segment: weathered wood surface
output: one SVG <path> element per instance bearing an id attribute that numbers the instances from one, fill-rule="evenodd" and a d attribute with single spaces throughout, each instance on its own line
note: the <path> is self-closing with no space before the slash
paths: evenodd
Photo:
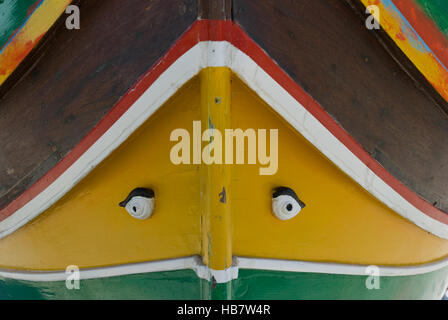
<path id="1" fill-rule="evenodd" d="M 448 211 L 448 190 L 444 187 L 448 179 L 448 106 L 383 31 L 370 31 L 365 28 L 363 8 L 357 0 L 232 0 L 186 0 L 156 1 L 134 0 L 130 2 L 115 0 L 102 1 L 86 0 L 81 2 L 81 30 L 66 30 L 62 21 L 0 90 L 0 208 L 8 204 L 47 172 L 85 136 L 135 82 L 175 41 L 197 19 L 233 19 L 300 85 L 317 101 L 376 159 L 390 172 L 416 193 L 443 210 Z"/>
<path id="2" fill-rule="evenodd" d="M 156 62 L 197 18 L 197 6 L 195 0 L 152 1 L 144 0 L 134 0 L 130 1 L 114 0 L 100 1 L 86 0 L 80 2 L 81 16 L 81 30 L 66 30 L 64 20 L 52 31 L 52 35 L 25 63 L 32 66 L 25 70 L 21 69 L 13 76 L 0 100 L 0 208 L 5 206 L 40 178 L 74 147 L 100 120 L 136 81 L 146 71 Z"/>
<path id="3" fill-rule="evenodd" d="M 317 101 L 377 160 L 391 173 L 419 195 L 443 210 L 448 212 L 448 191 L 446 187 L 448 180 L 448 115 L 442 110 L 448 110 L 446 102 L 434 91 L 394 45 L 383 36 L 383 31 L 370 31 L 365 27 L 364 20 L 348 2 L 339 0 L 312 0 L 300 1 L 278 0 L 234 0 L 234 19 L 285 71 Z M 352 0 L 355 6 L 359 4 L 357 0 Z"/>

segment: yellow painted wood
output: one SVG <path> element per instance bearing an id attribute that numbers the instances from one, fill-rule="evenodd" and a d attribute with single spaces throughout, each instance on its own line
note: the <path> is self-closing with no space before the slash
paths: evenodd
<path id="1" fill-rule="evenodd" d="M 242 256 L 368 264 L 383 264 L 387 265 L 416 264 L 435 260 L 446 256 L 448 252 L 448 241 L 432 235 L 390 210 L 340 170 L 281 118 L 250 89 L 234 76 L 232 80 L 232 128 L 253 128 L 278 129 L 279 150 L 278 154 L 279 164 L 277 173 L 272 176 L 259 176 L 259 165 L 237 165 L 232 167 L 232 221 L 234 230 L 233 239 L 233 255 Z M 291 187 L 307 206 L 294 218 L 287 221 L 280 221 L 271 214 L 271 190 L 279 186 Z"/>
<path id="2" fill-rule="evenodd" d="M 384 265 L 400 265 L 424 263 L 445 257 L 448 253 L 448 241 L 435 237 L 392 211 L 372 196 L 335 166 L 279 116 L 227 68 L 207 68 L 186 84 L 135 133 L 64 197 L 44 213 L 0 242 L 0 268 L 43 270 L 62 270 L 73 264 L 83 268 L 165 259 L 200 254 L 207 265 L 216 270 L 229 268 L 233 256 L 241 256 Z M 177 143 L 170 140 L 171 131 L 180 128 L 188 129 L 193 141 L 193 122 L 201 119 L 201 132 L 212 126 L 223 133 L 225 128 L 278 129 L 279 141 L 278 157 L 279 161 L 276 175 L 259 175 L 260 164 L 208 165 L 201 163 L 204 159 L 197 156 L 199 163 L 175 165 L 170 161 L 170 150 Z M 155 210 L 152 217 L 144 221 L 134 219 L 118 204 L 134 187 L 149 187 L 155 190 Z M 291 187 L 306 204 L 301 213 L 290 221 L 279 221 L 271 212 L 272 189 L 279 186 Z M 226 186 L 226 203 L 220 202 L 222 186 Z M 203 141 L 201 151 L 210 141 Z"/>
<path id="3" fill-rule="evenodd" d="M 202 203 L 202 253 L 204 263 L 214 270 L 223 270 L 231 266 L 232 262 L 231 233 L 230 175 L 230 165 L 224 165 L 224 152 L 210 164 L 203 164 L 202 169 L 201 189 Z M 226 128 L 230 128 L 231 81 L 231 70 L 223 67 L 217 68 L 207 68 L 201 71 L 201 115 L 203 130 L 212 129 L 210 133 L 210 144 L 205 140 L 207 147 L 215 148 L 215 152 L 223 149 L 225 144 L 218 146 L 217 141 L 223 141 L 223 137 Z M 209 155 L 205 148 L 202 159 L 206 161 L 204 155 Z M 214 139 L 217 134 L 222 136 L 218 139 Z M 211 154 L 216 156 L 216 152 Z"/>

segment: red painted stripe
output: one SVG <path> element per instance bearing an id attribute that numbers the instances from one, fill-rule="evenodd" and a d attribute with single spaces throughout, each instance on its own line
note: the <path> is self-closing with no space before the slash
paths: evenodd
<path id="1" fill-rule="evenodd" d="M 448 40 L 442 32 L 433 21 L 428 17 L 420 6 L 413 0 L 393 0 L 393 2 L 398 9 L 413 27 L 417 33 L 439 59 L 445 67 L 448 67 Z"/>
<path id="2" fill-rule="evenodd" d="M 278 83 L 298 101 L 323 125 L 356 156 L 377 175 L 403 197 L 421 211 L 444 224 L 448 224 L 448 215 L 439 209 L 433 206 L 418 196 L 388 172 L 374 159 L 340 126 L 332 119 L 318 103 L 291 79 L 267 54 L 264 50 L 260 47 L 237 25 L 229 21 L 198 20 L 190 28 L 158 62 L 147 72 L 146 72 L 128 92 L 83 140 L 65 157 L 41 179 L 14 201 L 0 211 L 0 221 L 11 215 L 40 193 L 53 182 L 102 136 L 172 63 L 200 41 L 228 41 L 250 57 Z"/>

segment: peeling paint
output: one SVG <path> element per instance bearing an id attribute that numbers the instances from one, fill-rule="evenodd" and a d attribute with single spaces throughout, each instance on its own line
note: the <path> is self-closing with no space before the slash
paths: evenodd
<path id="1" fill-rule="evenodd" d="M 448 69 L 426 43 L 396 6 L 392 0 L 361 0 L 366 7 L 370 5 L 377 5 L 380 9 L 381 16 L 380 23 L 382 27 L 399 47 L 408 57 L 414 64 L 417 68 L 446 101 L 448 101 Z"/>
<path id="2" fill-rule="evenodd" d="M 221 193 L 219 193 L 220 201 L 222 203 L 226 203 L 226 191 L 224 186 Z"/>

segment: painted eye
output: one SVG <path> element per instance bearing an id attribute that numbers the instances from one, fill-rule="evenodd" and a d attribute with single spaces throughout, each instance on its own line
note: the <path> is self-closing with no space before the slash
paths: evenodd
<path id="1" fill-rule="evenodd" d="M 124 207 L 131 216 L 135 218 L 143 220 L 148 218 L 152 215 L 154 208 L 154 192 L 152 189 L 140 188 L 136 188 L 129 194 L 125 200 L 119 203 L 119 206 Z"/>
<path id="2" fill-rule="evenodd" d="M 288 220 L 296 216 L 306 205 L 300 200 L 292 189 L 285 187 L 279 187 L 275 189 L 272 197 L 272 206 L 273 212 L 276 217 L 281 220 Z"/>

